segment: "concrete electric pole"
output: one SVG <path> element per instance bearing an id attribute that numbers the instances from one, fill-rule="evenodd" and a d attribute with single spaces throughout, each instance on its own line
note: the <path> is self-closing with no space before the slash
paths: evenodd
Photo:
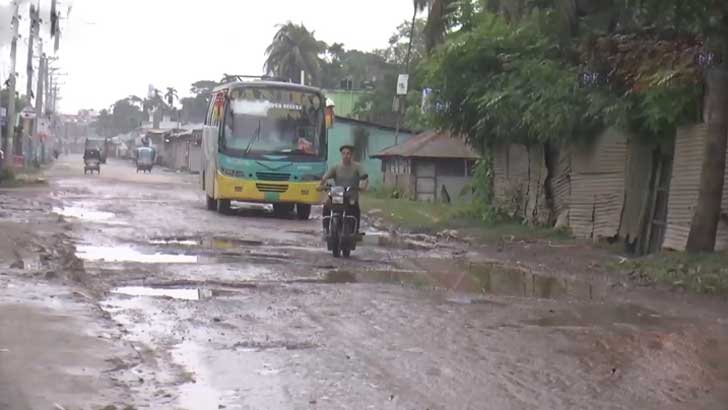
<path id="1" fill-rule="evenodd" d="M 11 49 L 10 62 L 11 62 L 8 92 L 8 109 L 6 115 L 7 126 L 5 138 L 2 145 L 5 156 L 4 166 L 7 168 L 13 168 L 13 145 L 15 134 L 15 127 L 16 109 L 15 104 L 16 82 L 16 64 L 17 46 L 19 23 L 19 5 L 17 0 L 14 0 L 13 5 L 14 12 L 11 23 L 12 29 Z"/>

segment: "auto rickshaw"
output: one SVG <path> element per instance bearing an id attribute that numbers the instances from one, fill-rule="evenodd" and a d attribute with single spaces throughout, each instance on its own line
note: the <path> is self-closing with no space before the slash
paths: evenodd
<path id="1" fill-rule="evenodd" d="M 90 148 L 85 150 L 83 158 L 84 160 L 84 174 L 92 173 L 92 175 L 95 170 L 97 174 L 100 174 L 101 153 L 98 148 Z"/>
<path id="2" fill-rule="evenodd" d="M 138 148 L 136 160 L 137 169 L 137 173 L 141 171 L 144 172 L 151 172 L 154 164 L 155 156 L 155 152 L 153 148 L 146 146 L 145 146 Z"/>

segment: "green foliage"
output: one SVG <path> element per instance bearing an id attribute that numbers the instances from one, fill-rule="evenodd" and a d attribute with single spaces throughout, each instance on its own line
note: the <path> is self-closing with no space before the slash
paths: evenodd
<path id="1" fill-rule="evenodd" d="M 728 256 L 724 253 L 702 254 L 692 254 L 672 252 L 667 252 L 662 254 L 639 259 L 627 260 L 609 266 L 610 270 L 628 275 L 631 279 L 645 284 L 660 283 L 676 288 L 685 289 L 697 293 L 720 295 L 728 295 Z"/>
<path id="2" fill-rule="evenodd" d="M 320 84 L 321 66 L 319 55 L 325 51 L 326 45 L 316 40 L 314 32 L 310 31 L 303 25 L 299 25 L 290 22 L 279 26 L 273 40 L 266 50 L 266 60 L 264 68 L 267 73 L 273 74 L 284 79 L 290 79 L 297 83 L 300 79 L 300 74 L 303 69 L 309 78 L 308 83 Z"/>
<path id="3" fill-rule="evenodd" d="M 15 172 L 10 168 L 4 168 L 0 170 L 0 182 L 5 183 L 9 183 L 13 181 L 15 181 L 16 177 Z"/>
<path id="4" fill-rule="evenodd" d="M 438 90 L 443 109 L 435 115 L 435 124 L 461 135 L 467 135 L 473 145 L 481 147 L 504 141 L 526 143 L 566 140 L 576 138 L 601 125 L 604 121 L 603 106 L 605 100 L 590 99 L 588 91 L 580 87 L 577 69 L 566 62 L 563 53 L 555 45 L 554 39 L 539 27 L 538 13 L 524 19 L 517 27 L 496 16 L 485 12 L 472 31 L 457 34 L 434 55 L 427 66 L 426 81 Z"/>

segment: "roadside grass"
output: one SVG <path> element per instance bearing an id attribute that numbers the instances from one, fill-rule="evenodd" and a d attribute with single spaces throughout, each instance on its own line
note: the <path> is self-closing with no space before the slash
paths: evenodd
<path id="1" fill-rule="evenodd" d="M 402 228 L 413 233 L 422 233 L 433 234 L 446 230 L 458 230 L 462 235 L 471 237 L 480 242 L 491 243 L 505 240 L 509 241 L 530 240 L 549 240 L 563 242 L 571 240 L 571 234 L 566 231 L 542 227 L 535 227 L 512 221 L 490 222 L 474 216 L 471 205 L 465 204 L 450 204 L 419 202 L 406 199 L 393 199 L 377 193 L 364 193 L 361 198 L 362 211 L 380 218 L 387 224 Z"/>
<path id="2" fill-rule="evenodd" d="M 641 258 L 612 263 L 608 268 L 615 272 L 629 275 L 632 279 L 640 282 L 664 284 L 679 289 L 683 289 L 694 293 L 714 295 L 728 296 L 728 252 L 722 252 L 706 254 L 691 254 L 680 252 L 666 252 Z"/>
<path id="3" fill-rule="evenodd" d="M 46 185 L 47 181 L 44 175 L 44 169 L 25 169 L 16 171 L 4 169 L 0 173 L 0 188 L 18 188 L 27 186 Z"/>

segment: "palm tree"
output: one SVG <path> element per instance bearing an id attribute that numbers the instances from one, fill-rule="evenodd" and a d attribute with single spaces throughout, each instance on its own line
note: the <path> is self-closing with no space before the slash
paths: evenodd
<path id="1" fill-rule="evenodd" d="M 165 100 L 166 98 L 167 104 L 171 107 L 173 107 L 174 103 L 175 100 L 178 99 L 178 93 L 176 89 L 172 87 L 167 87 L 167 91 L 165 95 Z"/>
<path id="2" fill-rule="evenodd" d="M 425 37 L 426 49 L 429 53 L 438 45 L 444 42 L 445 36 L 450 25 L 450 19 L 457 4 L 461 0 L 413 0 L 414 6 L 414 12 L 412 21 L 411 38 L 414 36 L 415 24 L 417 14 L 423 11 L 428 10 L 428 16 L 425 28 Z"/>
<path id="3" fill-rule="evenodd" d="M 266 61 L 264 67 L 266 73 L 293 81 L 299 78 L 302 70 L 315 82 L 318 82 L 321 69 L 319 54 L 325 51 L 325 44 L 316 40 L 314 36 L 314 32 L 308 31 L 304 25 L 298 25 L 288 22 L 287 24 L 278 26 L 279 30 L 275 35 L 272 42 L 266 50 Z"/>

